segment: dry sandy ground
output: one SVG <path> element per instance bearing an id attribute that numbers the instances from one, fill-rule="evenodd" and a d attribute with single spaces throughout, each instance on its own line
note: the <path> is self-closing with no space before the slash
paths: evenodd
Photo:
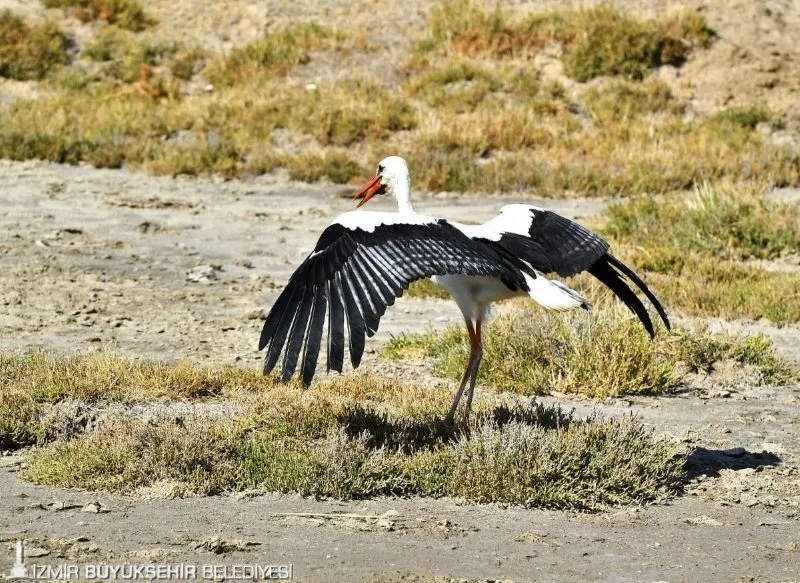
<path id="1" fill-rule="evenodd" d="M 594 407 L 606 414 L 634 414 L 689 452 L 694 475 L 706 474 L 671 504 L 592 515 L 461 504 L 453 500 L 387 499 L 348 503 L 269 495 L 178 500 L 123 497 L 33 486 L 17 478 L 21 457 L 0 457 L 0 539 L 7 552 L 0 552 L 0 573 L 11 565 L 13 541 L 22 537 L 50 553 L 35 561 L 167 562 L 253 564 L 292 562 L 297 581 L 446 581 L 448 577 L 473 580 L 731 581 L 752 578 L 758 581 L 787 581 L 800 579 L 800 393 L 797 387 L 757 387 L 753 380 L 723 374 L 696 382 L 696 388 L 662 398 L 638 398 L 597 405 L 562 401 L 584 413 Z M 0 163 L 0 349 L 5 353 L 36 344 L 63 355 L 107 344 L 129 358 L 186 359 L 200 364 L 258 366 L 259 356 L 255 349 L 262 315 L 293 268 L 311 248 L 319 231 L 337 214 L 354 206 L 330 187 L 289 184 L 266 178 L 245 183 L 172 179 L 39 163 Z M 451 302 L 403 299 L 388 313 L 371 348 L 376 349 L 390 334 L 460 321 Z M 483 220 L 505 201 L 498 197 L 421 198 L 419 209 L 467 221 Z M 800 330 L 739 323 L 746 330 L 762 329 L 774 338 L 785 355 L 796 354 Z M 370 354 L 365 369 L 377 374 L 422 377 L 429 367 L 389 365 Z M 603 207 L 597 200 L 538 203 L 573 217 L 587 217 Z M 377 518 L 281 517 L 277 512 L 353 513 Z M 207 549 L 220 547 L 211 537 L 241 541 L 242 547 L 217 555 Z M 109 512 L 81 512 L 81 508 L 97 499 Z M 446 383 L 426 377 L 433 389 Z"/>

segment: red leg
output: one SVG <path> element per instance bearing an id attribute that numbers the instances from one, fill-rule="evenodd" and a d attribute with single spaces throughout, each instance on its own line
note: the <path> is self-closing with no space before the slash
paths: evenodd
<path id="1" fill-rule="evenodd" d="M 456 410 L 463 394 L 470 376 L 471 371 L 473 367 L 473 361 L 475 357 L 476 336 L 476 331 L 471 321 L 466 318 L 466 323 L 469 336 L 471 349 L 468 363 L 460 384 L 459 389 L 456 394 L 450 409 L 445 419 L 445 423 L 448 425 L 453 425 Z"/>
<path id="2" fill-rule="evenodd" d="M 481 330 L 482 320 L 478 319 L 476 322 L 475 331 L 475 337 L 473 343 L 473 359 L 474 357 L 473 370 L 471 376 L 465 409 L 464 417 L 466 422 L 468 422 L 470 414 L 474 390 L 481 361 L 482 357 L 482 339 Z"/>

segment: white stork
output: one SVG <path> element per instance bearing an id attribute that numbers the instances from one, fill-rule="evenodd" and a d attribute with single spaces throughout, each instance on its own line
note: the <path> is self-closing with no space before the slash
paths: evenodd
<path id="1" fill-rule="evenodd" d="M 651 302 L 668 329 L 670 324 L 661 303 L 634 272 L 608 252 L 608 243 L 584 227 L 553 212 L 520 203 L 501 207 L 500 214 L 483 224 L 468 225 L 416 213 L 412 207 L 409 172 L 405 160 L 394 155 L 379 162 L 376 175 L 356 195 L 361 206 L 377 194 L 391 194 L 398 203 L 398 213 L 358 211 L 345 212 L 323 231 L 314 250 L 295 271 L 267 317 L 259 341 L 259 350 L 266 348 L 264 375 L 272 371 L 283 352 L 282 381 L 286 381 L 294 374 L 302 348 L 301 379 L 307 387 L 314 376 L 327 315 L 327 370 L 343 371 L 345 331 L 347 327 L 350 359 L 354 369 L 361 363 L 366 336 L 374 336 L 383 314 L 414 280 L 430 278 L 450 293 L 463 313 L 472 346 L 469 361 L 445 422 L 452 424 L 460 400 L 469 382 L 464 415 L 468 419 L 476 379 L 482 356 L 482 325 L 493 302 L 516 296 L 528 296 L 544 307 L 559 311 L 590 306 L 585 298 L 562 283 L 544 278 L 547 272 L 564 277 L 587 271 L 612 290 L 637 316 L 652 338 L 655 332 L 647 310 L 622 277 L 628 277 Z"/>

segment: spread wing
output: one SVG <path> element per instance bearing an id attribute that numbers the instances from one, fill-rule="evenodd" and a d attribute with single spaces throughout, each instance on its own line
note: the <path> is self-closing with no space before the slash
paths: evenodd
<path id="1" fill-rule="evenodd" d="M 636 314 L 650 335 L 654 336 L 654 329 L 647 310 L 642 302 L 625 281 L 627 277 L 645 295 L 655 308 L 668 330 L 670 323 L 663 307 L 655 295 L 632 270 L 609 252 L 609 244 L 584 226 L 550 211 L 528 205 L 516 204 L 503 207 L 499 216 L 482 226 L 489 237 L 495 232 L 498 244 L 539 271 L 546 273 L 555 273 L 565 278 L 586 270 L 605 285 Z"/>
<path id="2" fill-rule="evenodd" d="M 354 368 L 359 365 L 364 351 L 365 335 L 371 336 L 377 331 L 380 318 L 413 281 L 435 275 L 458 274 L 497 277 L 513 290 L 527 288 L 517 260 L 503 249 L 488 241 L 472 238 L 445 220 L 421 216 L 404 217 L 393 213 L 372 213 L 363 211 L 343 214 L 322 233 L 314 250 L 293 274 L 268 315 L 261 334 L 259 349 L 266 349 L 264 373 L 268 374 L 275 366 L 283 352 L 282 379 L 287 381 L 294 373 L 302 350 L 301 378 L 307 386 L 314 376 L 322 341 L 324 323 L 328 324 L 327 351 L 327 368 L 341 372 L 343 367 L 345 327 L 348 331 L 350 359 Z"/>

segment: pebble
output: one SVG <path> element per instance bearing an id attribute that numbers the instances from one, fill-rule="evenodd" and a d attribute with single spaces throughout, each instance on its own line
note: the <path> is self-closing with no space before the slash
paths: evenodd
<path id="1" fill-rule="evenodd" d="M 212 281 L 217 279 L 217 272 L 221 269 L 217 266 L 209 265 L 200 265 L 188 271 L 186 277 L 187 281 L 198 283 L 209 283 Z"/>
<path id="2" fill-rule="evenodd" d="M 87 504 L 81 508 L 81 512 L 98 513 L 106 513 L 110 511 L 106 506 L 99 502 L 95 501 Z"/>
<path id="3" fill-rule="evenodd" d="M 50 554 L 50 550 L 42 548 L 36 547 L 31 548 L 25 548 L 25 556 L 28 558 L 33 558 L 42 557 L 46 556 Z"/>

